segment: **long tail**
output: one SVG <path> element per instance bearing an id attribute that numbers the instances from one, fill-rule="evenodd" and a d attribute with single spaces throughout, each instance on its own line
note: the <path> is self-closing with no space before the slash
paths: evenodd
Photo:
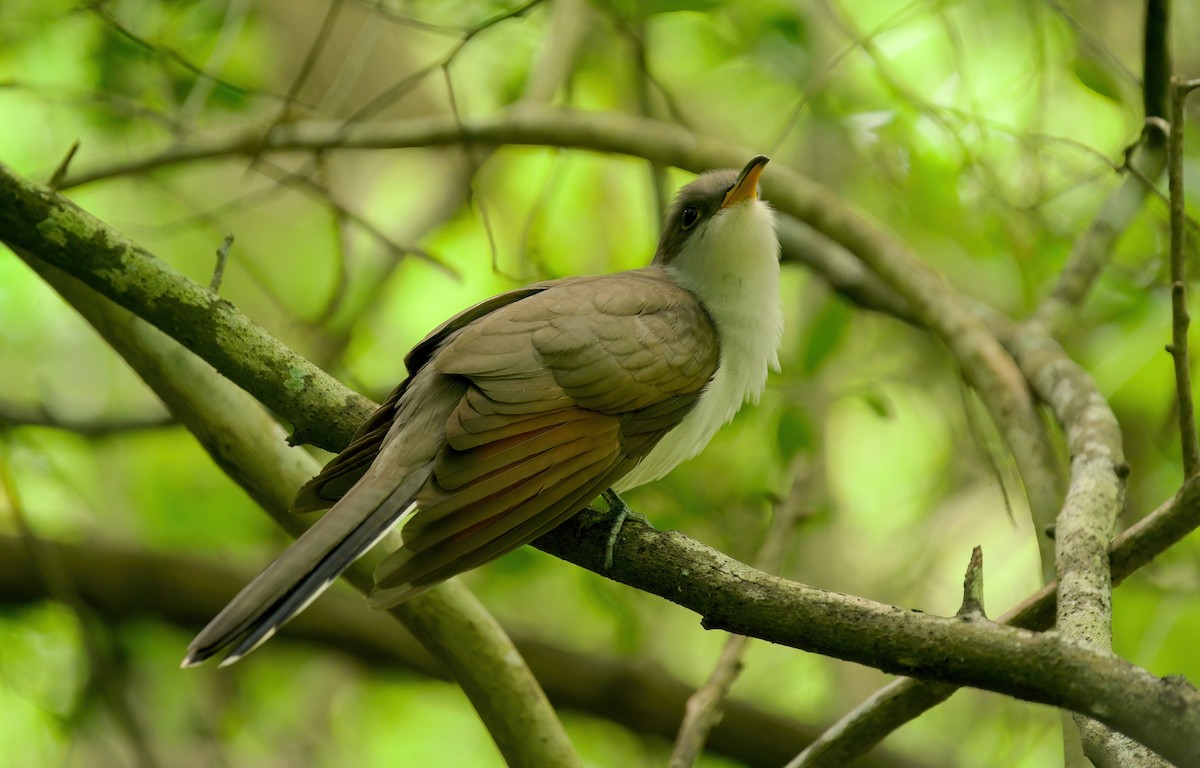
<path id="1" fill-rule="evenodd" d="M 193 667 L 233 645 L 232 650 L 221 663 L 222 667 L 232 664 L 268 640 L 282 625 L 309 605 L 345 570 L 407 516 L 414 506 L 413 499 L 431 471 L 427 468 L 409 473 L 400 484 L 389 491 L 374 487 L 368 482 L 359 483 L 236 596 L 191 642 L 181 667 Z"/>

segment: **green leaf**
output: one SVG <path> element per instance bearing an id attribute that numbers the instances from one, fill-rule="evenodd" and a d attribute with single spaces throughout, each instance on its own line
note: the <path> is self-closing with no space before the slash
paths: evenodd
<path id="1" fill-rule="evenodd" d="M 1123 93 L 1118 81 L 1111 71 L 1110 67 L 1103 61 L 1086 54 L 1081 53 L 1073 58 L 1070 64 L 1070 69 L 1083 86 L 1103 97 L 1118 103 L 1124 103 Z"/>
<path id="2" fill-rule="evenodd" d="M 894 414 L 894 409 L 892 404 L 884 392 L 877 390 L 871 390 L 863 392 L 861 396 L 864 403 L 881 419 L 890 420 Z"/>

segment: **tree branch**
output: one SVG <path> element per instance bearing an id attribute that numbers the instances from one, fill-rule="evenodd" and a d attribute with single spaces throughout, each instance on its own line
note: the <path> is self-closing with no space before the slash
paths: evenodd
<path id="1" fill-rule="evenodd" d="M 109 624 L 144 618 L 170 623 L 190 632 L 201 628 L 255 572 L 232 569 L 202 560 L 91 541 L 85 545 L 39 539 L 38 546 L 54 552 L 88 609 Z M 654 664 L 574 652 L 516 632 L 510 635 L 554 704 L 610 720 L 636 732 L 670 739 L 677 727 L 691 687 Z M 306 643 L 349 656 L 368 668 L 400 668 L 428 677 L 447 679 L 446 673 L 408 632 L 390 617 L 365 608 L 361 599 L 345 590 L 333 590 L 283 628 L 276 640 Z M 750 766 L 776 768 L 821 732 L 812 726 L 766 712 L 745 701 L 725 701 L 725 716 L 710 735 L 710 749 Z M 53 599 L 48 586 L 29 562 L 29 551 L 20 537 L 0 534 L 0 604 L 16 605 Z M 863 762 L 863 768 L 894 766 L 917 768 L 931 764 L 884 752 Z"/>
<path id="2" fill-rule="evenodd" d="M 128 239 L 67 200 L 15 174 L 0 163 L 0 235 L 7 245 L 28 252 L 68 273 L 180 341 L 277 413 L 286 414 L 295 430 L 292 440 L 328 447 L 347 442 L 355 429 L 372 411 L 371 403 L 328 376 L 299 354 L 281 344 L 232 305 L 208 289 L 182 275 Z M 332 424 L 324 419 L 330 402 L 346 413 L 348 417 Z"/>
<path id="3" fill-rule="evenodd" d="M 118 416 L 90 418 L 77 418 L 57 413 L 45 403 L 29 404 L 0 399 L 0 428 L 13 427 L 41 427 L 61 430 L 92 438 L 101 438 L 129 432 L 169 429 L 178 425 L 166 412 L 149 412 Z"/>
<path id="4" fill-rule="evenodd" d="M 1167 163 L 1166 137 L 1160 127 L 1160 121 L 1167 118 L 1168 82 L 1170 69 L 1169 14 L 1166 0 L 1147 0 L 1143 37 L 1143 106 L 1145 123 L 1138 143 L 1126 151 L 1125 169 L 1128 173 L 1119 188 L 1106 199 L 1083 235 L 1076 240 L 1054 287 L 1037 309 L 1033 320 L 1048 330 L 1051 336 L 1059 336 L 1088 295 L 1099 276 L 1109 263 L 1116 243 L 1142 208 L 1143 201 L 1153 190 L 1153 181 L 1161 174 Z"/>
<path id="5" fill-rule="evenodd" d="M 1064 638 L 1085 643 L 1111 654 L 1112 642 L 1112 580 L 1109 563 L 1109 543 L 1124 503 L 1129 466 L 1125 463 L 1120 426 L 1110 406 L 1089 374 L 1066 356 L 1059 344 L 1028 326 L 1012 334 L 1018 363 L 1040 399 L 1050 407 L 1064 432 L 1071 457 L 1071 475 L 1066 500 L 1055 524 L 1055 557 L 1058 591 L 1055 628 Z M 1121 739 L 1095 722 L 1078 716 L 1074 719 L 1081 736 L 1084 752 L 1090 757 L 1123 752 L 1128 759 L 1137 748 L 1134 744 L 1120 745 Z"/>
<path id="6" fill-rule="evenodd" d="M 1188 333 L 1190 318 L 1187 303 L 1187 281 L 1185 251 L 1186 221 L 1183 158 L 1185 107 L 1187 95 L 1200 81 L 1189 83 L 1178 77 L 1172 77 L 1170 88 L 1171 120 L 1168 144 L 1168 170 L 1170 201 L 1170 243 L 1169 262 L 1171 278 L 1172 313 L 1172 341 L 1168 348 L 1174 363 L 1182 460 L 1185 477 L 1190 477 L 1200 471 L 1200 441 L 1197 437 L 1192 391 L 1188 344 Z"/>
<path id="7" fill-rule="evenodd" d="M 1084 645 L 1064 642 L 1052 634 L 1037 634 L 982 621 L 937 617 L 818 589 L 765 574 L 675 532 L 661 532 L 637 523 L 622 531 L 616 563 L 607 575 L 615 580 L 670 600 L 701 615 L 705 628 L 725 630 L 906 675 L 978 687 L 1083 713 L 1135 738 L 1171 759 L 1187 765 L 1200 760 L 1200 692 L 1182 679 L 1160 679 L 1120 659 Z M 537 548 L 602 574 L 608 514 L 587 510 L 535 542 Z"/>
<path id="8" fill-rule="evenodd" d="M 1076 239 L 1054 286 L 1036 310 L 1034 318 L 1054 336 L 1060 336 L 1073 321 L 1094 285 L 1110 261 L 1115 245 L 1143 208 L 1144 201 L 1154 190 L 1147 181 L 1157 178 L 1166 166 L 1166 153 L 1157 124 L 1147 123 L 1143 136 L 1127 163 L 1128 172 L 1118 188 L 1109 195 L 1083 235 Z"/>
<path id="9" fill-rule="evenodd" d="M 789 768 L 837 768 L 864 754 L 901 726 L 946 700 L 958 690 L 958 686 L 903 677 L 882 688 L 849 713 L 816 740 L 794 761 L 789 764 Z M 1187 482 L 1173 498 L 1118 536 L 1109 545 L 1109 561 L 1114 587 L 1200 527 L 1200 477 Z M 1048 630 L 1054 625 L 1058 586 L 1056 582 L 1045 586 L 996 621 L 1000 624 L 1038 631 Z"/>

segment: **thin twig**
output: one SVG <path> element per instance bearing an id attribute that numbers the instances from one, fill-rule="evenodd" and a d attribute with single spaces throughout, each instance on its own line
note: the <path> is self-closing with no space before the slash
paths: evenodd
<path id="1" fill-rule="evenodd" d="M 98 438 L 131 432 L 172 428 L 177 424 L 169 414 L 156 411 L 135 415 L 100 417 L 93 419 L 78 419 L 60 415 L 43 403 L 25 404 L 7 400 L 0 400 L 0 429 L 12 427 L 40 427 L 60 430 L 91 438 Z"/>
<path id="2" fill-rule="evenodd" d="M 198 77 L 195 83 L 180 107 L 178 115 L 180 124 L 191 124 L 204 108 L 217 83 L 206 73 L 222 71 L 235 51 L 236 44 L 244 28 L 251 9 L 251 0 L 230 0 L 226 7 L 224 18 L 217 40 L 203 68 L 204 74 Z"/>
<path id="3" fill-rule="evenodd" d="M 1037 309 L 1033 319 L 1055 337 L 1074 322 L 1078 311 L 1089 295 L 1096 282 L 1110 262 L 1117 242 L 1142 210 L 1147 196 L 1160 194 L 1154 182 L 1167 162 L 1156 118 L 1148 118 L 1137 142 L 1126 149 L 1123 169 L 1129 175 L 1106 199 L 1086 230 L 1076 239 L 1054 286 Z"/>
<path id="4" fill-rule="evenodd" d="M 307 323 L 318 328 L 326 326 L 340 310 L 347 297 L 351 278 L 350 263 L 351 240 L 347 232 L 348 217 L 345 210 L 332 206 L 329 211 L 334 247 L 332 258 L 336 266 L 336 276 L 323 306 Z M 327 155 L 320 153 L 313 157 L 320 186 L 324 189 L 330 189 L 327 176 L 328 170 Z M 326 361 L 318 360 L 319 364 L 326 368 Z M 398 255 L 392 260 L 398 263 L 400 259 Z"/>
<path id="5" fill-rule="evenodd" d="M 960 617 L 969 617 L 986 618 L 984 602 L 983 556 L 982 547 L 977 545 L 973 549 L 964 577 L 963 596 L 963 601 L 956 615 Z"/>
<path id="6" fill-rule="evenodd" d="M 242 96 L 257 94 L 281 100 L 286 97 L 268 90 L 243 86 L 208 72 L 185 57 L 174 48 L 153 42 L 137 34 L 108 11 L 100 2 L 79 7 L 77 11 L 89 11 L 95 14 L 117 34 L 145 52 L 161 59 L 174 62 L 185 70 L 200 78 L 206 78 L 216 85 Z"/>
<path id="7" fill-rule="evenodd" d="M 474 193 L 474 180 L 483 160 L 476 161 L 473 141 L 463 141 L 462 149 L 464 172 L 463 182 L 466 186 L 466 199 L 476 204 L 488 243 L 492 270 L 495 274 L 516 278 L 505 274 L 501 267 L 497 243 L 487 204 L 484 198 Z M 462 130 L 462 120 L 449 63 L 441 67 L 451 116 L 459 130 Z"/>
<path id="8" fill-rule="evenodd" d="M 222 244 L 215 252 L 216 258 L 216 262 L 211 280 L 208 289 L 214 293 L 218 293 L 222 282 L 225 268 L 227 263 L 229 252 L 234 241 L 234 235 L 231 233 L 225 236 Z"/>
<path id="9" fill-rule="evenodd" d="M 460 277 L 457 270 L 424 249 L 414 244 L 398 242 L 372 222 L 363 214 L 359 214 L 341 202 L 328 187 L 313 179 L 307 172 L 312 168 L 307 168 L 302 172 L 292 172 L 261 157 L 253 166 L 255 171 L 276 181 L 279 185 L 295 189 L 329 206 L 334 212 L 359 228 L 383 246 L 396 261 L 410 255 L 438 269 L 446 275 L 456 279 Z"/>
<path id="10" fill-rule="evenodd" d="M 461 37 L 441 59 L 430 63 L 407 76 L 375 97 L 351 114 L 342 124 L 343 128 L 348 128 L 378 113 L 415 88 L 424 78 L 441 69 L 449 66 L 470 41 L 483 32 L 510 19 L 524 15 L 544 0 L 529 0 L 518 7 L 497 13 L 464 32 Z"/>
<path id="11" fill-rule="evenodd" d="M 48 188 L 54 191 L 58 191 L 64 180 L 68 171 L 70 164 L 80 147 L 80 140 L 75 140 L 52 174 L 50 179 L 47 184 Z"/>
<path id="12" fill-rule="evenodd" d="M 652 78 L 649 68 L 645 43 L 645 23 L 642 19 L 636 26 L 628 30 L 629 40 L 634 49 L 636 73 L 634 85 L 638 104 L 638 113 L 652 119 L 655 111 L 651 97 L 650 87 Z M 662 212 L 666 210 L 670 202 L 670 195 L 667 189 L 667 167 L 648 160 L 649 179 L 653 195 L 654 210 L 650 219 L 655 222 L 655 236 L 659 234 Z"/>
<path id="13" fill-rule="evenodd" d="M 1170 203 L 1170 259 L 1172 310 L 1172 340 L 1167 349 L 1173 357 L 1178 404 L 1178 414 L 1184 477 L 1192 477 L 1200 468 L 1200 442 L 1197 438 L 1188 349 L 1188 333 L 1190 318 L 1187 306 L 1185 246 L 1186 233 L 1183 162 L 1184 116 L 1186 96 L 1198 81 L 1185 81 L 1177 76 L 1171 78 L 1171 121 L 1168 145 L 1168 172 Z"/>

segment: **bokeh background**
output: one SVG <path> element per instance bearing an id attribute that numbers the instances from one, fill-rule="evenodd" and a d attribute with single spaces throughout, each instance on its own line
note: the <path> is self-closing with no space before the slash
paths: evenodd
<path id="1" fill-rule="evenodd" d="M 257 322 L 355 388 L 379 399 L 400 379 L 404 352 L 451 312 L 533 279 L 638 267 L 651 257 L 664 202 L 690 175 L 633 158 L 557 148 L 464 146 L 343 152 L 239 154 L 139 171 L 130 161 L 214 135 L 306 119 L 382 123 L 451 115 L 463 121 L 555 106 L 673 121 L 802 171 L 903 239 L 957 288 L 1018 319 L 1030 314 L 1052 285 L 1068 253 L 1123 177 L 1116 170 L 1142 130 L 1142 5 L 1122 2 L 857 2 L 558 0 L 532 3 L 265 0 L 6 0 L 0 7 L 0 161 L 45 182 L 77 140 L 71 172 L 115 168 L 106 178 L 65 190 L 72 199 L 199 282 L 208 283 L 224 235 L 235 235 L 220 292 Z M 984 545 L 988 613 L 998 615 L 1041 585 L 1041 568 L 1019 478 L 996 433 L 941 345 L 919 328 L 851 305 L 810 272 L 785 266 L 786 338 L 782 366 L 758 407 L 744 410 L 701 456 L 627 499 L 659 528 L 677 528 L 744 561 L 752 559 L 798 470 L 807 517 L 791 536 L 783 575 L 820 587 L 939 614 L 955 612 L 971 546 Z M 135 588 L 125 611 L 105 611 L 14 592 L 0 595 L 0 763 L 11 766 L 174 766 L 501 765 L 501 759 L 464 697 L 453 685 L 339 644 L 280 638 L 234 669 L 177 669 L 198 617 L 163 606 L 138 606 Z M 0 532 L 16 536 L 22 524 L 103 564 L 144 555 L 165 579 L 198 563 L 246 577 L 286 545 L 287 537 L 222 473 L 113 352 L 16 257 L 0 253 L 0 452 L 8 486 L 0 496 Z M 1180 480 L 1171 359 L 1165 201 L 1151 195 L 1063 343 L 1094 377 L 1120 417 L 1132 472 L 1125 524 L 1170 498 Z M 664 673 L 693 686 L 705 680 L 724 639 L 683 610 L 525 548 L 462 578 L 514 635 L 655 680 Z M 967 690 L 891 737 L 885 746 L 896 765 L 1034 767 L 1062 763 L 1057 711 Z M 1116 591 L 1115 649 L 1152 672 L 1200 679 L 1197 541 L 1179 545 Z M 878 671 L 759 643 L 751 648 L 733 695 L 762 713 L 816 726 L 830 723 L 889 679 Z M 561 708 L 569 733 L 589 766 L 662 765 L 670 743 L 608 711 L 600 689 L 593 700 Z M 1199 74 L 1200 5 L 1175 3 L 1176 71 Z M 734 750 L 709 751 L 701 766 L 753 764 Z M 1195 173 L 1200 136 L 1189 128 L 1185 168 Z"/>

